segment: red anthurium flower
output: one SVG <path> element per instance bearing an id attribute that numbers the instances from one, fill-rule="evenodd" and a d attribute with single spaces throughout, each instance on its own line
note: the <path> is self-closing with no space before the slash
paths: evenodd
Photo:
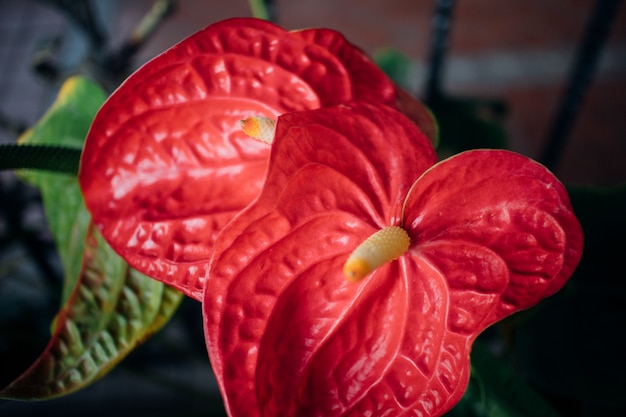
<path id="1" fill-rule="evenodd" d="M 112 247 L 141 272 L 175 286 L 194 298 L 201 299 L 204 277 L 215 237 L 224 224 L 258 194 L 264 177 L 270 146 L 245 136 L 238 121 L 253 115 L 273 117 L 287 112 L 330 106 L 356 99 L 383 103 L 403 109 L 429 133 L 434 134 L 434 123 L 425 108 L 402 92 L 358 49 L 337 32 L 321 29 L 288 32 L 268 22 L 254 19 L 232 19 L 212 25 L 188 38 L 140 68 L 115 91 L 96 116 L 85 145 L 79 178 L 86 203 L 99 229 Z"/>
<path id="2" fill-rule="evenodd" d="M 392 109 L 360 103 L 279 116 L 266 182 L 258 198 L 223 229 L 215 246 L 204 301 L 205 331 L 210 356 L 230 416 L 437 416 L 447 411 L 461 399 L 468 382 L 470 345 L 483 329 L 501 318 L 531 306 L 562 287 L 577 265 L 582 251 L 582 234 L 563 185 L 544 167 L 521 155 L 501 150 L 468 151 L 438 163 L 429 142 L 404 116 Z"/>

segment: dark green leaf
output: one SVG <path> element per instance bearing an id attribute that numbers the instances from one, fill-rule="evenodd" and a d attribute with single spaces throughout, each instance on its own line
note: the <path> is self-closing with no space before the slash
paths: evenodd
<path id="1" fill-rule="evenodd" d="M 411 68 L 411 60 L 404 54 L 397 50 L 389 48 L 377 50 L 373 57 L 373 58 L 376 63 L 388 77 L 401 87 L 407 89 L 410 87 Z"/>
<path id="2" fill-rule="evenodd" d="M 439 124 L 439 136 L 438 153 L 441 159 L 466 150 L 483 148 L 492 149 L 503 149 L 507 147 L 507 137 L 502 123 L 506 110 L 504 104 L 498 101 L 468 98 L 444 97 L 439 98 L 430 106 Z"/>
<path id="3" fill-rule="evenodd" d="M 527 416 L 540 417 L 558 417 L 559 415 L 551 406 L 551 405 L 526 384 L 508 364 L 490 352 L 488 348 L 478 340 L 474 344 L 471 356 L 472 370 L 469 386 L 462 400 L 447 416 L 452 417 L 523 417 Z"/>

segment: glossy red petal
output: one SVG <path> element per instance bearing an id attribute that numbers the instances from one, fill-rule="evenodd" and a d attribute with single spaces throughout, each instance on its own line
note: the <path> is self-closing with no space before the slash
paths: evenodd
<path id="1" fill-rule="evenodd" d="M 565 187 L 543 166 L 523 156 L 508 151 L 482 150 L 465 152 L 435 165 L 418 180 L 409 195 L 405 209 L 405 227 L 412 238 L 411 255 L 426 259 L 446 277 L 453 305 L 447 316 L 452 330 L 465 334 L 476 334 L 493 322 L 515 311 L 529 307 L 560 289 L 571 275 L 581 256 L 583 239 L 580 225 L 573 213 Z"/>
<path id="2" fill-rule="evenodd" d="M 387 271 L 375 271 L 368 284 L 379 286 L 383 283 L 399 288 L 405 301 L 396 305 L 398 312 L 387 317 L 375 316 L 375 320 L 385 323 L 390 328 L 401 327 L 402 337 L 391 360 L 385 368 L 376 370 L 378 379 L 369 389 L 367 393 L 342 416 L 383 415 L 396 416 L 409 415 L 438 416 L 453 407 L 462 397 L 468 383 L 470 370 L 469 357 L 472 337 L 450 331 L 446 324 L 447 312 L 452 305 L 447 296 L 449 289 L 444 276 L 430 264 L 419 258 L 404 256 L 396 263 L 389 264 Z"/>
<path id="3" fill-rule="evenodd" d="M 436 144 L 438 140 L 438 126 L 433 114 L 421 101 L 417 100 L 407 92 L 396 86 L 390 86 L 386 77 L 372 77 L 371 62 L 366 54 L 347 42 L 341 34 L 332 30 L 324 29 L 311 29 L 292 32 L 294 36 L 298 36 L 307 43 L 314 43 L 322 46 L 330 51 L 341 60 L 353 79 L 354 96 L 360 100 L 378 102 L 383 96 L 388 104 L 397 108 L 417 125 L 420 130 L 430 139 L 432 144 Z"/>
<path id="4" fill-rule="evenodd" d="M 372 386 L 366 398 L 352 409 L 349 415 L 406 415 L 407 410 L 425 416 L 438 416 L 450 409 L 460 400 L 466 388 L 469 375 L 469 356 L 471 345 L 476 336 L 490 324 L 520 309 L 529 307 L 562 287 L 579 261 L 582 248 L 581 228 L 572 211 L 565 189 L 548 170 L 527 158 L 505 151 L 471 151 L 439 163 L 425 173 L 416 183 L 410 192 L 405 209 L 405 227 L 412 239 L 411 249 L 401 260 L 404 268 L 393 277 L 404 281 L 409 302 L 405 312 L 406 332 L 396 357 L 387 369 L 380 373 L 381 380 Z M 394 315 L 388 315 L 391 322 L 397 321 Z"/>
<path id="5" fill-rule="evenodd" d="M 86 203 L 99 229 L 113 248 L 138 270 L 174 286 L 200 300 L 208 261 L 216 235 L 226 222 L 258 194 L 265 172 L 270 147 L 245 136 L 240 130 L 239 120 L 254 115 L 276 116 L 287 112 L 328 106 L 360 98 L 394 105 L 395 87 L 365 55 L 336 32 L 328 30 L 313 30 L 291 33 L 265 21 L 253 19 L 232 19 L 212 25 L 188 38 L 146 64 L 125 81 L 106 102 L 95 119 L 85 144 L 79 177 Z"/>
<path id="6" fill-rule="evenodd" d="M 402 319 L 407 310 L 396 306 L 408 302 L 401 283 L 384 278 L 398 274 L 392 265 L 380 268 L 363 286 L 347 283 L 342 274 L 342 264 L 356 245 L 379 228 L 391 224 L 398 224 L 403 200 L 414 179 L 435 162 L 436 156 L 426 137 L 407 119 L 390 108 L 353 103 L 332 108 L 284 115 L 279 118 L 267 181 L 259 198 L 231 222 L 222 232 L 217 242 L 204 300 L 205 330 L 210 357 L 228 409 L 232 416 L 314 415 L 320 411 L 329 416 L 343 415 L 366 399 L 369 388 L 394 358 L 404 331 Z M 400 322 L 396 328 L 382 317 L 398 317 Z M 369 366 L 361 366 L 369 358 Z"/>
<path id="7" fill-rule="evenodd" d="M 375 75 L 370 58 L 364 52 L 348 42 L 341 33 L 329 29 L 309 29 L 292 32 L 292 36 L 300 39 L 307 44 L 313 44 L 318 45 L 329 51 L 334 56 L 344 65 L 352 80 L 351 90 L 348 94 L 358 100 L 378 102 L 384 101 L 389 105 L 394 105 L 396 89 L 383 74 L 382 70 L 378 69 L 379 73 Z M 337 94 L 332 92 L 337 86 L 332 83 L 328 83 L 328 98 Z M 342 101 L 335 101 L 336 105 Z"/>

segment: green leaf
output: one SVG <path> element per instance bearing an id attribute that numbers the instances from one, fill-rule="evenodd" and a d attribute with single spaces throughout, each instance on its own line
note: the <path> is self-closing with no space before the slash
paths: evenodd
<path id="1" fill-rule="evenodd" d="M 53 145 L 81 149 L 87 132 L 96 113 L 106 99 L 106 93 L 99 85 L 83 77 L 76 76 L 68 79 L 62 86 L 55 101 L 38 123 L 32 128 L 25 132 L 18 140 L 19 144 L 42 145 Z"/>
<path id="2" fill-rule="evenodd" d="M 399 51 L 391 48 L 383 48 L 374 53 L 373 58 L 376 63 L 394 83 L 405 89 L 410 87 L 411 67 L 412 67 L 411 60 L 406 55 Z"/>
<path id="3" fill-rule="evenodd" d="M 176 310 L 183 297 L 181 293 L 132 269 L 105 242 L 92 224 L 83 203 L 76 177 L 61 174 L 23 171 L 19 175 L 41 189 L 47 220 L 61 256 L 65 274 L 63 305 L 55 320 L 52 337 L 46 349 L 29 369 L 0 392 L 0 397 L 18 399 L 46 399 L 67 394 L 84 387 L 104 375 L 138 345 L 165 325 Z M 104 94 L 98 86 L 83 78 L 72 78 L 64 84 L 56 101 L 38 124 L 21 138 L 21 144 L 55 144 L 69 146 L 80 146 L 93 118 L 104 98 Z"/>
<path id="4" fill-rule="evenodd" d="M 544 417 L 558 417 L 559 415 L 546 400 L 537 393 L 518 376 L 515 371 L 502 360 L 491 353 L 483 343 L 476 341 L 471 354 L 472 371 L 469 386 L 464 396 L 457 406 L 446 415 L 450 417 L 523 417 L 527 416 Z"/>
<path id="5" fill-rule="evenodd" d="M 0 392 L 0 397 L 27 400 L 52 398 L 70 393 L 86 386 L 105 374 L 140 343 L 163 326 L 175 311 L 183 297 L 181 293 L 141 274 L 131 268 L 111 250 L 95 228 L 90 227 L 85 247 L 85 260 L 79 281 L 68 301 L 56 318 L 55 331 L 48 346 L 32 367 Z"/>
<path id="6" fill-rule="evenodd" d="M 270 8 L 270 6 L 266 0 L 249 0 L 249 5 L 251 9 L 252 15 L 253 17 L 265 20 L 272 21 L 272 14 Z"/>
<path id="7" fill-rule="evenodd" d="M 66 301 L 79 275 L 82 259 L 84 236 L 90 217 L 84 206 L 77 180 L 74 176 L 40 171 L 23 170 L 18 173 L 20 177 L 38 188 L 42 195 L 48 225 L 55 239 L 66 278 L 62 300 L 62 304 Z M 93 119 L 106 98 L 105 92 L 96 84 L 82 77 L 74 77 L 67 80 L 61 88 L 57 98 L 50 108 L 38 123 L 19 138 L 20 145 L 53 145 L 81 149 L 86 135 Z"/>
<path id="8" fill-rule="evenodd" d="M 430 107 L 439 124 L 439 141 L 437 150 L 441 159 L 463 151 L 473 149 L 507 149 L 507 137 L 502 122 L 506 112 L 505 105 L 499 101 L 474 98 L 444 97 L 437 98 Z"/>

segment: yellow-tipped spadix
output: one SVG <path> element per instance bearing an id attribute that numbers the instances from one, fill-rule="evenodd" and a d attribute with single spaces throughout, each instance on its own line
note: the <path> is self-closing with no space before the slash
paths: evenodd
<path id="1" fill-rule="evenodd" d="M 242 129 L 247 135 L 263 142 L 271 144 L 274 138 L 276 123 L 277 120 L 262 116 L 254 116 L 240 121 Z"/>
<path id="2" fill-rule="evenodd" d="M 410 239 L 407 233 L 403 228 L 396 226 L 390 226 L 377 231 L 359 245 L 348 258 L 343 269 L 344 275 L 348 281 L 355 282 L 359 281 L 374 270 L 384 264 L 398 258 L 408 250 L 410 243 Z"/>

